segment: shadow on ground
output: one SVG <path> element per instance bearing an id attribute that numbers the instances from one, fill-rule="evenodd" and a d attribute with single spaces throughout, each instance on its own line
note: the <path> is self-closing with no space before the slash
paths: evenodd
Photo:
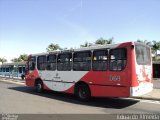
<path id="1" fill-rule="evenodd" d="M 66 94 L 58 92 L 50 91 L 46 91 L 42 93 L 36 93 L 34 89 L 26 86 L 21 86 L 19 87 L 9 87 L 8 89 L 16 90 L 17 91 L 26 93 L 34 95 L 36 95 L 52 99 L 54 99 L 62 101 L 71 103 L 76 104 L 91 106 L 107 108 L 111 108 L 120 109 L 128 107 L 133 105 L 137 103 L 138 102 L 140 101 L 131 99 L 113 98 L 93 98 L 88 102 L 82 102 L 78 100 L 77 99 L 74 95 Z"/>

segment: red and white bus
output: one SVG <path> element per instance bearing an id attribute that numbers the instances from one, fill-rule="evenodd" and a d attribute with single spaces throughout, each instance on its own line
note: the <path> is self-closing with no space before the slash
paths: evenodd
<path id="1" fill-rule="evenodd" d="M 84 48 L 69 50 L 49 52 L 50 53 L 45 53 L 30 55 L 28 59 L 28 65 L 26 73 L 26 78 L 25 78 L 27 86 L 36 87 L 37 92 L 41 92 L 46 89 L 46 90 L 50 90 L 68 93 L 75 94 L 79 99 L 84 100 L 88 100 L 91 96 L 98 97 L 124 97 L 137 96 L 142 95 L 149 92 L 153 90 L 152 75 L 152 66 L 151 51 L 150 47 L 145 45 L 141 43 L 133 42 L 126 42 L 124 43 L 107 45 L 93 46 Z"/>

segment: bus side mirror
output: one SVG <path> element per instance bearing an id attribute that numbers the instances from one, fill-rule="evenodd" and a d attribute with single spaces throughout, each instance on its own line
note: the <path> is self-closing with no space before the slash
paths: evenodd
<path id="1" fill-rule="evenodd" d="M 131 45 L 131 49 L 134 49 L 134 45 Z"/>

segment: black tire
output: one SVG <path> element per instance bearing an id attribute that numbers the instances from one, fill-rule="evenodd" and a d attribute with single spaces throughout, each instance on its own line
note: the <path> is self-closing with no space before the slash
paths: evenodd
<path id="1" fill-rule="evenodd" d="M 90 97 L 91 99 L 91 94 L 89 86 L 86 84 L 80 84 L 76 86 L 75 93 L 79 100 L 84 101 L 89 101 Z"/>
<path id="2" fill-rule="evenodd" d="M 41 93 L 43 92 L 43 82 L 40 80 L 38 80 L 35 85 L 35 88 L 36 92 Z"/>

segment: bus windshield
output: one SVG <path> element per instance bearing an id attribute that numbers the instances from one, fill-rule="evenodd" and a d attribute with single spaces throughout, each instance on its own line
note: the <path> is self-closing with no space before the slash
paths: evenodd
<path id="1" fill-rule="evenodd" d="M 140 65 L 150 65 L 151 63 L 151 59 L 150 48 L 146 46 L 137 44 L 138 45 L 135 45 L 136 56 L 137 64 Z"/>

